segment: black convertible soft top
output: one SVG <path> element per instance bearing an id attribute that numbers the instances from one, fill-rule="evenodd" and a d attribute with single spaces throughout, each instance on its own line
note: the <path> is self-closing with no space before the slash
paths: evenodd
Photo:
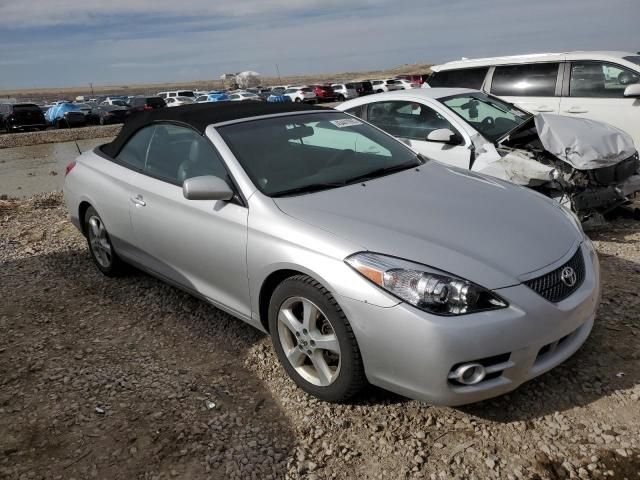
<path id="1" fill-rule="evenodd" d="M 136 114 L 125 124 L 117 137 L 111 142 L 101 147 L 102 151 L 110 157 L 115 157 L 132 135 L 145 126 L 159 122 L 169 122 L 187 125 L 203 134 L 208 125 L 228 121 L 265 115 L 303 111 L 330 110 L 324 107 L 312 105 L 293 103 L 278 103 L 252 102 L 215 102 L 157 109 Z"/>

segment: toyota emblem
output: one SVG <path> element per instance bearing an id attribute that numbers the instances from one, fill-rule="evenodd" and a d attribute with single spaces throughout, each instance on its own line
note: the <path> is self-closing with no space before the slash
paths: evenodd
<path id="1" fill-rule="evenodd" d="M 577 280 L 577 276 L 575 270 L 570 267 L 566 267 L 562 270 L 561 275 L 561 279 L 564 284 L 568 287 L 572 287 L 576 284 Z"/>

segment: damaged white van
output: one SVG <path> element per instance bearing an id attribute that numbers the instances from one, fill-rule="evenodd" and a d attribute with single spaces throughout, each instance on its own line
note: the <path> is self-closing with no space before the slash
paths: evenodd
<path id="1" fill-rule="evenodd" d="M 640 162 L 632 138 L 621 130 L 600 122 L 551 114 L 533 115 L 497 98 L 475 90 L 461 89 L 431 88 L 400 91 L 373 95 L 345 102 L 336 108 L 365 120 L 405 142 L 417 152 L 447 164 L 483 173 L 521 185 L 530 187 L 558 201 L 575 212 L 582 222 L 600 223 L 606 213 L 629 202 L 640 189 Z"/>

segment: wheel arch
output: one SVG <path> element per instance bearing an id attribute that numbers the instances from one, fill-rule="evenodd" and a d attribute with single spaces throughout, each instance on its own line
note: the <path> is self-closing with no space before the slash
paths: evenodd
<path id="1" fill-rule="evenodd" d="M 89 207 L 92 207 L 91 203 L 85 200 L 82 200 L 79 205 L 78 210 L 79 217 L 78 218 L 80 225 L 81 231 L 86 238 L 87 235 L 85 219 L 85 214 Z"/>
<path id="2" fill-rule="evenodd" d="M 319 283 L 332 294 L 332 290 L 328 284 L 319 276 L 302 268 L 292 266 L 291 268 L 280 268 L 270 273 L 263 281 L 261 285 L 258 297 L 258 311 L 260 323 L 266 332 L 269 332 L 269 328 L 268 313 L 270 300 L 276 288 L 284 281 L 289 278 L 299 275 L 306 275 Z"/>

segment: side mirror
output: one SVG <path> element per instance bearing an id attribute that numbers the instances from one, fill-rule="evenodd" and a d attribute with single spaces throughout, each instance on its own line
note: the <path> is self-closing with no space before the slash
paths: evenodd
<path id="1" fill-rule="evenodd" d="M 234 195 L 233 191 L 229 186 L 226 181 L 216 176 L 208 175 L 206 176 L 200 176 L 187 179 L 183 182 L 183 194 L 186 199 L 191 200 L 218 200 L 227 201 L 232 199 Z"/>
<path id="2" fill-rule="evenodd" d="M 626 87 L 624 91 L 624 97 L 640 97 L 640 83 L 635 83 L 637 84 L 632 84 Z"/>
<path id="3" fill-rule="evenodd" d="M 453 145 L 459 145 L 461 142 L 458 136 L 452 131 L 449 129 L 444 128 L 440 129 L 437 129 L 430 132 L 427 137 L 427 141 L 442 143 Z"/>

